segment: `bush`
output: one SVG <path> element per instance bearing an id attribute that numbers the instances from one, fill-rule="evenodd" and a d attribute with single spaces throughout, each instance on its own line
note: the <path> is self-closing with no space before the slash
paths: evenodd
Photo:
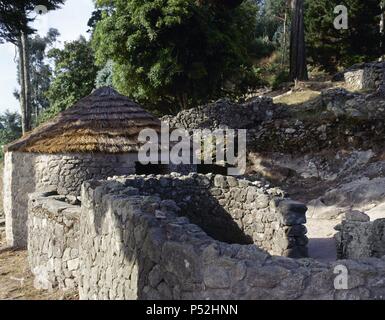
<path id="1" fill-rule="evenodd" d="M 278 73 L 274 75 L 270 83 L 271 86 L 273 90 L 276 90 L 280 88 L 283 83 L 287 83 L 289 80 L 289 72 L 286 70 L 280 70 L 282 71 L 278 71 Z"/>
<path id="2" fill-rule="evenodd" d="M 7 110 L 4 114 L 0 115 L 0 160 L 2 160 L 4 156 L 3 147 L 9 143 L 21 137 L 22 136 L 21 117 L 17 112 L 11 112 Z"/>
<path id="3" fill-rule="evenodd" d="M 217 1 L 175 0 L 158 1 L 154 0 L 143 1 L 139 0 L 115 0 L 114 2 L 98 0 L 99 9 L 103 9 L 102 19 L 96 24 L 93 41 L 98 63 L 102 66 L 111 58 L 114 63 L 114 83 L 119 91 L 164 113 L 176 112 L 183 108 L 194 107 L 225 95 L 232 97 L 236 97 L 246 93 L 259 82 L 253 71 L 253 62 L 268 51 L 261 42 L 257 42 L 255 36 L 258 8 L 254 0 L 246 0 L 238 7 L 218 5 Z"/>

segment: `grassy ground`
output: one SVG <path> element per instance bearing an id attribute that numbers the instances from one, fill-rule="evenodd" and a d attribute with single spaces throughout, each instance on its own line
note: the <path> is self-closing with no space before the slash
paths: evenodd
<path id="1" fill-rule="evenodd" d="M 275 103 L 280 103 L 290 105 L 294 105 L 303 103 L 312 100 L 316 98 L 321 94 L 319 91 L 307 90 L 306 91 L 294 92 L 276 97 L 274 100 Z"/>

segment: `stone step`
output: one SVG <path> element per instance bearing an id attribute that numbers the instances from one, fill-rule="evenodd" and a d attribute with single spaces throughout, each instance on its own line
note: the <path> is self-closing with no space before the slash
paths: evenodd
<path id="1" fill-rule="evenodd" d="M 0 228 L 3 227 L 5 227 L 5 219 L 1 218 L 0 219 Z"/>

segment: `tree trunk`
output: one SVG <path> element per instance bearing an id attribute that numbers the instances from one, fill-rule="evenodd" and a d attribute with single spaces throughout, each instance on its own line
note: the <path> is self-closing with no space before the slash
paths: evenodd
<path id="1" fill-rule="evenodd" d="M 293 14 L 291 30 L 290 53 L 290 80 L 294 81 L 295 80 L 308 80 L 308 76 L 306 60 L 305 36 L 304 23 L 304 17 L 303 0 L 293 0 L 292 3 Z"/>
<path id="2" fill-rule="evenodd" d="M 380 6 L 381 10 L 380 23 L 380 35 L 381 39 L 380 44 L 381 52 L 383 53 L 385 44 L 384 41 L 385 22 L 384 3 L 385 2 L 381 1 Z M 383 71 L 382 80 L 380 85 L 376 93 L 382 97 L 385 97 L 385 71 Z M 385 57 L 384 54 L 381 55 L 380 60 L 382 63 L 385 59 L 383 58 Z"/>
<path id="3" fill-rule="evenodd" d="M 384 38 L 385 32 L 384 34 L 385 28 L 385 17 L 384 8 L 384 4 L 382 1 L 380 4 L 381 11 L 380 20 L 380 35 L 381 39 L 380 41 L 380 45 L 382 56 L 380 57 L 380 61 L 384 61 L 384 46 L 385 48 Z"/>
<path id="4" fill-rule="evenodd" d="M 31 107 L 31 103 L 30 80 L 30 70 L 29 66 L 30 62 L 29 53 L 29 48 L 28 39 L 27 35 L 23 32 L 21 34 L 21 38 L 22 50 L 23 60 L 22 58 L 23 64 L 22 68 L 23 70 L 24 84 L 25 106 L 25 128 L 24 128 L 26 132 L 30 131 L 32 129 L 31 120 L 31 116 L 32 112 Z"/>
<path id="5" fill-rule="evenodd" d="M 285 12 L 284 17 L 283 34 L 283 45 L 282 56 L 282 60 L 281 64 L 282 68 L 285 66 L 286 62 L 286 50 L 287 32 L 287 12 Z"/>
<path id="6" fill-rule="evenodd" d="M 24 63 L 24 58 L 22 41 L 22 37 L 20 36 L 18 43 L 19 66 L 19 71 L 20 93 L 20 100 L 19 98 L 20 103 L 22 126 L 22 131 L 24 135 L 28 130 L 26 128 L 26 117 L 27 119 L 26 112 L 25 90 Z"/>

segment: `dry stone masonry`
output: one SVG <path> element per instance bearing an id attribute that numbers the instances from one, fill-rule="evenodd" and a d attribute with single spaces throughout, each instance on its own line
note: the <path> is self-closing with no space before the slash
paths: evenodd
<path id="1" fill-rule="evenodd" d="M 266 97 L 252 99 L 253 101 L 243 104 L 234 103 L 227 99 L 223 99 L 211 104 L 183 111 L 175 116 L 166 116 L 162 118 L 162 121 L 166 122 L 173 128 L 184 128 L 189 130 L 194 129 L 205 129 L 228 128 L 242 129 L 251 128 L 256 124 L 273 118 L 273 115 L 277 113 L 283 112 L 283 106 L 273 104 L 273 99 Z"/>
<path id="2" fill-rule="evenodd" d="M 373 62 L 369 63 L 362 63 L 354 65 L 346 70 L 341 74 L 336 76 L 344 79 L 350 90 L 369 90 L 378 89 L 382 85 L 384 80 L 385 64 L 384 62 Z M 339 78 L 335 80 L 340 80 Z"/>
<path id="3" fill-rule="evenodd" d="M 35 277 L 35 288 L 49 290 L 57 287 L 64 290 L 72 290 L 77 288 L 79 268 L 79 239 L 80 217 L 80 207 L 76 197 L 71 197 L 59 196 L 54 192 L 50 193 L 36 193 L 30 195 L 28 223 L 28 259 L 31 270 Z"/>
<path id="4" fill-rule="evenodd" d="M 101 87 L 94 91 L 71 106 L 43 125 L 36 128 L 26 135 L 4 147 L 5 156 L 4 177 L 4 205 L 7 228 L 6 233 L 8 245 L 18 248 L 25 248 L 27 244 L 27 206 L 29 193 L 49 190 L 53 187 L 60 195 L 68 195 L 79 196 L 82 183 L 89 179 L 104 179 L 111 176 L 132 174 L 136 173 L 138 153 L 143 144 L 138 137 L 142 129 L 152 129 L 159 133 L 162 124 L 159 119 L 147 112 L 135 102 L 120 94 L 111 87 Z"/>
<path id="5" fill-rule="evenodd" d="M 137 158 L 136 154 L 113 155 L 101 154 L 59 154 L 51 155 L 15 152 L 9 152 L 5 154 L 4 167 L 4 208 L 6 219 L 6 231 L 7 241 L 9 245 L 22 248 L 26 248 L 28 235 L 27 224 L 28 193 L 30 193 L 55 189 L 62 195 L 67 195 L 80 196 L 81 183 L 89 179 L 102 179 L 110 176 L 135 173 L 135 162 Z"/>
<path id="6" fill-rule="evenodd" d="M 134 154 L 116 155 L 100 154 L 58 154 L 56 155 L 41 155 L 37 157 L 35 162 L 36 172 L 37 189 L 52 187 L 56 188 L 59 194 L 64 195 L 72 195 L 79 196 L 82 182 L 91 179 L 101 179 L 117 175 L 135 173 L 135 161 L 137 161 L 137 156 Z"/>
<path id="7" fill-rule="evenodd" d="M 173 174 L 161 176 L 130 176 L 117 180 L 135 196 L 143 195 L 141 202 L 160 219 L 165 218 L 169 211 L 177 213 L 184 221 L 189 218 L 195 225 L 195 230 L 199 225 L 211 237 L 224 242 L 245 245 L 254 244 L 273 254 L 298 258 L 307 256 L 307 243 L 305 221 L 306 207 L 302 204 L 286 198 L 281 190 L 263 186 L 259 181 L 254 182 L 216 175 L 202 175 L 192 174 L 188 176 Z M 59 196 L 56 192 L 32 193 L 29 200 L 28 247 L 30 267 L 36 279 L 35 284 L 37 288 L 50 289 L 56 287 L 64 289 L 74 289 L 78 284 L 79 251 L 88 241 L 83 228 L 79 234 L 79 229 L 88 220 L 80 220 L 80 206 L 79 198 L 75 196 Z M 86 249 L 91 253 L 100 249 L 104 252 L 110 250 L 110 245 L 103 241 L 99 243 L 91 238 L 93 248 Z M 153 198 L 160 199 L 159 207 L 147 202 Z M 103 232 L 107 235 L 111 230 L 106 228 Z"/>
<path id="8" fill-rule="evenodd" d="M 180 216 L 180 209 L 174 200 L 167 200 L 153 194 L 144 195 L 140 188 L 144 180 L 138 179 L 138 188 L 133 187 L 129 178 L 103 182 L 86 182 L 83 187 L 82 199 L 80 263 L 81 267 L 79 289 L 81 299 L 344 299 L 383 299 L 385 295 L 385 286 L 383 282 L 385 266 L 385 260 L 372 258 L 361 261 L 342 260 L 331 264 L 320 263 L 310 259 L 295 260 L 283 257 L 274 257 L 254 245 L 227 243 L 218 241 L 209 236 L 201 227 L 191 223 L 190 219 Z M 334 287 L 335 271 L 337 267 L 346 267 L 349 273 L 348 288 L 339 290 Z"/>
<path id="9" fill-rule="evenodd" d="M 112 178 L 108 181 L 95 180 L 83 183 L 81 207 L 75 197 L 58 195 L 53 193 L 38 193 L 30 196 L 30 232 L 29 261 L 36 277 L 36 285 L 45 288 L 58 286 L 64 289 L 78 287 L 80 299 L 342 299 L 385 299 L 385 286 L 384 282 L 385 258 L 367 258 L 363 260 L 341 260 L 328 265 L 311 259 L 294 259 L 271 255 L 258 245 L 267 247 L 267 241 L 280 243 L 283 238 L 278 234 L 259 242 L 252 220 L 257 224 L 273 225 L 274 221 L 267 222 L 269 215 L 276 217 L 276 223 L 282 223 L 288 244 L 291 236 L 304 239 L 303 217 L 306 210 L 304 206 L 285 198 L 281 191 L 260 185 L 256 182 L 214 175 L 202 175 L 192 174 L 186 177 L 174 174 L 163 176 L 132 176 Z M 254 202 L 262 207 L 259 212 L 248 213 L 245 221 L 230 214 L 221 222 L 228 234 L 223 234 L 214 229 L 211 220 L 224 212 L 213 211 L 213 215 L 199 215 L 198 209 L 213 209 L 212 205 L 216 201 L 229 211 L 235 207 L 231 193 L 237 189 L 246 191 L 240 202 L 245 204 L 246 212 L 249 205 L 247 198 L 249 193 L 254 195 Z M 335 271 L 342 267 L 347 268 L 349 276 L 348 287 L 340 290 L 334 286 Z M 199 198 L 199 190 L 211 195 L 211 204 Z M 266 215 L 266 206 L 267 198 L 270 214 Z M 263 195 L 269 196 L 264 200 L 257 198 Z M 286 224 L 295 225 L 284 229 Z M 208 208 L 198 207 L 204 203 Z M 238 221 L 231 226 L 230 221 Z"/>
<path id="10" fill-rule="evenodd" d="M 370 217 L 367 215 L 358 211 L 352 211 L 347 214 L 346 219 L 339 225 L 335 228 L 339 231 L 335 236 L 338 250 L 337 251 L 339 259 L 359 259 L 371 257 L 376 257 L 380 258 L 385 256 L 385 219 L 379 219 L 374 221 L 370 221 Z"/>
<path id="11" fill-rule="evenodd" d="M 4 188 L 8 243 L 20 247 L 28 245 L 29 262 L 38 288 L 79 289 L 80 299 L 374 299 L 385 299 L 385 225 L 384 220 L 371 221 L 361 212 L 349 212 L 340 226 L 336 237 L 340 259 L 357 259 L 323 263 L 307 258 L 306 206 L 287 197 L 286 193 L 259 180 L 213 175 L 190 174 L 185 177 L 177 174 L 134 176 L 136 155 L 62 154 L 55 155 L 9 152 L 5 156 Z M 317 98 L 300 106 L 275 105 L 270 98 L 258 98 L 241 105 L 222 100 L 205 107 L 183 111 L 175 117 L 163 118 L 173 126 L 189 129 L 208 128 L 248 129 L 248 151 L 260 154 L 274 152 L 289 156 L 331 150 L 353 150 L 358 146 L 374 149 L 385 146 L 383 120 L 385 116 L 385 102 L 372 95 L 352 93 L 342 89 L 326 90 Z M 335 288 L 336 270 L 348 269 L 348 284 L 346 288 Z M 323 200 L 335 196 L 352 203 L 350 193 L 327 193 Z M 367 170 L 378 174 L 378 170 L 368 164 Z M 364 77 L 365 71 L 351 77 L 357 79 Z M 367 81 L 378 85 L 371 75 Z M 373 73 L 380 69 L 373 66 Z"/>
<path id="12" fill-rule="evenodd" d="M 124 184 L 137 189 L 143 194 L 158 195 L 161 199 L 174 201 L 182 216 L 189 218 L 191 222 L 198 225 L 213 238 L 227 243 L 254 244 L 272 254 L 294 257 L 306 257 L 307 253 L 306 220 L 306 206 L 286 198 L 284 193 L 281 189 L 268 187 L 258 181 L 252 181 L 210 174 L 206 175 L 191 174 L 187 176 L 183 176 L 171 174 L 162 176 L 133 176 L 124 178 Z"/>
<path id="13" fill-rule="evenodd" d="M 385 101 L 368 94 L 353 93 L 341 88 L 324 90 L 320 96 L 308 102 L 295 106 L 288 106 L 274 103 L 268 98 L 256 98 L 249 102 L 242 104 L 237 104 L 227 100 L 221 100 L 203 107 L 182 111 L 174 117 L 170 116 L 165 117 L 161 120 L 169 123 L 171 127 L 190 129 L 222 129 L 226 128 L 237 129 L 247 129 L 247 152 L 277 152 L 295 155 L 319 152 L 327 150 L 358 149 L 364 146 L 368 149 L 385 145 L 383 137 L 385 133 L 383 122 L 385 115 Z"/>

